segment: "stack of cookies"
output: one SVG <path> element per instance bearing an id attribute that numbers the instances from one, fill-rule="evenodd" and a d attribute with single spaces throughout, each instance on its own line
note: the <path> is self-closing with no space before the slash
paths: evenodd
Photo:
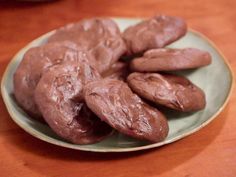
<path id="1" fill-rule="evenodd" d="M 204 109 L 206 102 L 204 92 L 185 77 L 166 73 L 170 71 L 176 71 L 197 68 L 211 64 L 211 57 L 208 52 L 193 48 L 174 49 L 164 47 L 184 36 L 187 31 L 187 25 L 182 18 L 161 15 L 148 19 L 127 28 L 122 34 L 117 25 L 113 20 L 106 18 L 100 18 L 86 19 L 60 28 L 48 38 L 47 44 L 29 49 L 24 56 L 14 75 L 14 94 L 19 105 L 32 117 L 40 121 L 45 122 L 61 137 L 75 144 L 89 144 L 98 142 L 111 135 L 114 129 L 129 136 L 142 140 L 153 142 L 163 141 L 167 136 L 169 131 L 167 118 L 158 109 L 162 106 L 182 112 L 190 112 Z"/>

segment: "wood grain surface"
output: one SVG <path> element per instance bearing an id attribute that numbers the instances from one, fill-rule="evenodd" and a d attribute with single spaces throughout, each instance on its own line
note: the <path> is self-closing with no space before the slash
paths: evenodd
<path id="1" fill-rule="evenodd" d="M 236 95 L 235 88 L 228 104 L 222 113 L 210 124 L 198 132 L 184 139 L 169 145 L 151 150 L 131 153 L 91 153 L 67 149 L 55 146 L 39 140 L 29 135 L 21 129 L 12 121 L 7 112 L 4 104 L 2 98 L 0 98 L 0 177 L 73 177 L 77 176 L 86 177 L 142 177 L 140 176 L 159 177 L 236 177 Z M 63 0 L 39 3 L 25 2 L 19 2 L 9 1 L 0 1 L 0 75 L 1 77 L 7 65 L 15 53 L 29 42 L 39 36 L 51 30 L 70 22 L 77 21 L 84 17 L 105 16 L 132 17 L 147 17 L 157 14 L 166 14 L 184 17 L 190 27 L 208 36 L 222 51 L 230 63 L 234 71 L 236 70 L 236 0 L 184 0 Z"/>

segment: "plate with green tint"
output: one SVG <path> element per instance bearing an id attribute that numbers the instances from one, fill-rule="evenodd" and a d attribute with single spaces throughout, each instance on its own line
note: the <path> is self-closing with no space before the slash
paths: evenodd
<path id="1" fill-rule="evenodd" d="M 202 49 L 208 51 L 212 57 L 212 64 L 195 70 L 180 72 L 178 74 L 183 75 L 190 79 L 195 84 L 205 91 L 207 104 L 204 110 L 190 114 L 185 114 L 170 112 L 166 112 L 170 129 L 168 136 L 164 141 L 152 144 L 125 136 L 117 132 L 113 134 L 113 135 L 98 143 L 89 145 L 76 145 L 66 141 L 56 135 L 48 126 L 37 121 L 27 115 L 17 104 L 14 98 L 13 89 L 13 75 L 17 67 L 21 61 L 24 54 L 29 48 L 41 45 L 46 42 L 48 37 L 54 33 L 54 30 L 34 40 L 18 52 L 13 58 L 9 64 L 2 78 L 1 87 L 2 96 L 8 111 L 11 117 L 20 127 L 33 136 L 49 143 L 68 148 L 87 151 L 102 152 L 118 152 L 135 151 L 153 148 L 174 142 L 187 136 L 199 130 L 211 122 L 222 111 L 226 104 L 232 91 L 233 77 L 230 67 L 226 60 L 219 50 L 214 45 L 214 44 L 201 34 L 190 29 L 184 37 L 168 46 L 172 48 L 179 48 L 192 47 Z M 116 18 L 114 19 L 118 24 L 122 31 L 127 27 L 140 21 L 140 19 Z"/>

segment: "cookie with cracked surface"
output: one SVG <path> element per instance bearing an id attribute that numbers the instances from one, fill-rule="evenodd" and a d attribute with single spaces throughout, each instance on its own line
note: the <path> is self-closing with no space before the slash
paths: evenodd
<path id="1" fill-rule="evenodd" d="M 206 104 L 205 95 L 203 91 L 186 78 L 181 76 L 163 74 L 163 75 L 156 73 L 133 73 L 128 76 L 127 81 L 132 90 L 140 96 L 157 104 L 165 106 L 179 111 L 186 112 L 198 111 L 199 110 L 204 109 Z"/>
<path id="2" fill-rule="evenodd" d="M 148 72 L 167 71 L 171 71 L 189 69 L 197 68 L 211 64 L 211 55 L 206 51 L 194 48 L 174 49 L 168 48 L 162 49 L 153 49 L 146 52 L 145 52 L 143 56 L 138 58 L 133 59 L 130 63 L 130 66 L 131 70 L 141 72 Z"/>
<path id="3" fill-rule="evenodd" d="M 103 122 L 92 113 L 88 108 L 84 102 L 83 92 L 83 88 L 86 83 L 99 79 L 100 79 L 99 73 L 91 67 L 85 62 L 67 62 L 52 67 L 43 75 L 38 84 L 35 90 L 34 96 L 36 103 L 43 115 L 46 121 L 53 130 L 61 137 L 73 143 L 78 144 L 89 144 L 94 143 L 100 141 L 106 137 L 110 134 L 112 130 L 110 126 Z"/>
<path id="4" fill-rule="evenodd" d="M 69 40 L 74 42 L 81 47 L 91 52 L 94 57 L 94 67 L 101 73 L 105 71 L 110 68 L 110 66 L 114 63 L 127 51 L 125 43 L 121 36 L 120 30 L 116 23 L 112 20 L 108 18 L 92 18 L 90 19 L 85 19 L 80 21 L 76 23 L 72 23 L 60 28 L 50 37 L 49 36 L 48 42 L 52 42 L 59 41 Z"/>
<path id="5" fill-rule="evenodd" d="M 157 142 L 161 141 L 165 139 L 167 135 L 169 130 L 167 121 L 164 115 L 156 109 L 143 102 L 137 95 L 133 93 L 126 83 L 122 81 L 113 79 L 102 79 L 104 80 L 95 81 L 90 83 L 86 85 L 85 90 L 85 100 L 89 108 L 102 120 L 106 122 L 111 126 L 122 133 L 143 140 L 147 140 L 153 142 Z"/>
<path id="6" fill-rule="evenodd" d="M 186 34 L 187 30 L 187 26 L 184 20 L 178 17 L 174 17 L 170 16 L 160 15 L 161 16 L 156 16 L 150 19 L 145 20 L 133 26 L 128 27 L 123 33 L 123 37 L 126 43 L 129 53 L 133 54 L 142 53 L 149 49 L 162 48 L 171 43 L 177 40 Z"/>

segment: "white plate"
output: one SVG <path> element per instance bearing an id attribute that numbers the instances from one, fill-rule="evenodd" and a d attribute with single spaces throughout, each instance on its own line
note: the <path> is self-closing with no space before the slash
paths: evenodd
<path id="1" fill-rule="evenodd" d="M 225 106 L 227 102 L 232 89 L 233 79 L 232 72 L 229 65 L 223 56 L 215 46 L 205 37 L 199 33 L 192 30 L 189 30 L 185 37 L 171 44 L 169 47 L 181 48 L 188 47 L 193 47 L 205 50 L 211 53 L 213 61 L 211 65 L 199 69 L 186 72 L 180 72 L 180 74 L 184 75 L 190 79 L 194 83 L 205 91 L 207 103 L 206 108 L 202 111 L 197 112 L 193 114 L 178 114 L 171 112 L 167 113 L 170 130 L 168 137 L 162 142 L 151 144 L 131 138 L 125 136 L 121 134 L 117 133 L 101 142 L 90 145 L 76 145 L 63 140 L 56 135 L 48 126 L 36 121 L 28 116 L 17 104 L 13 95 L 13 75 L 25 52 L 30 48 L 34 46 L 38 46 L 46 42 L 48 38 L 54 31 L 48 33 L 36 39 L 29 44 L 17 53 L 9 64 L 4 74 L 1 85 L 1 90 L 4 101 L 10 115 L 15 122 L 28 133 L 42 140 L 56 145 L 79 150 L 101 152 L 119 152 L 143 150 L 161 146 L 176 141 L 189 135 L 197 131 L 208 124 L 214 119 L 215 119 Z M 128 26 L 136 23 L 141 20 L 135 19 L 115 18 L 117 19 L 114 19 L 122 30 Z"/>

